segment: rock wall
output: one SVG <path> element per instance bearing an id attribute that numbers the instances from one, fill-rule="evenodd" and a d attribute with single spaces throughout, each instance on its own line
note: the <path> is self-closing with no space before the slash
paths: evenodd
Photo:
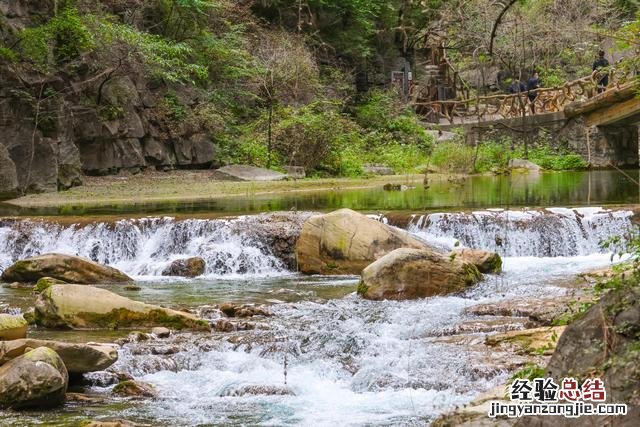
<path id="1" fill-rule="evenodd" d="M 135 173 L 148 168 L 163 170 L 179 168 L 208 168 L 216 164 L 216 148 L 211 136 L 198 120 L 190 120 L 205 95 L 196 89 L 150 79 L 141 67 L 116 68 L 106 59 L 89 55 L 78 61 L 61 65 L 44 73 L 10 62 L 0 56 L 0 199 L 7 199 L 21 194 L 62 190 L 81 184 L 83 175 L 105 175 L 125 171 Z M 38 22 L 51 15 L 54 2 L 0 1 L 0 37 L 4 39 L 14 37 L 20 29 Z"/>

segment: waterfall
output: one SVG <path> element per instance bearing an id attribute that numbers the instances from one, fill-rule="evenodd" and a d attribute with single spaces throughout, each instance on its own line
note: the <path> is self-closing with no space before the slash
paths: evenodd
<path id="1" fill-rule="evenodd" d="M 298 233 L 297 229 L 306 217 L 302 215 L 295 221 L 278 223 L 273 216 L 259 215 L 230 219 L 198 219 L 176 220 L 172 218 L 148 218 L 84 224 L 62 225 L 51 222 L 28 220 L 0 220 L 0 272 L 17 260 L 45 253 L 54 252 L 83 256 L 99 263 L 114 266 L 133 276 L 159 276 L 171 261 L 187 257 L 202 257 L 206 263 L 205 276 L 218 276 L 241 275 L 266 276 L 287 273 L 287 261 L 285 253 L 293 248 L 283 248 L 274 241 L 280 238 L 285 240 Z M 283 225 L 276 232 L 272 225 Z M 277 247 L 281 248 L 278 254 Z"/>
<path id="2" fill-rule="evenodd" d="M 549 208 L 537 210 L 507 210 L 495 209 L 465 213 L 438 213 L 413 217 L 408 230 L 426 240 L 439 246 L 450 248 L 458 241 L 462 246 L 495 251 L 504 256 L 525 256 L 550 257 L 587 255 L 604 251 L 601 246 L 601 242 L 613 236 L 626 234 L 631 224 L 631 212 L 610 210 L 599 208 Z"/>

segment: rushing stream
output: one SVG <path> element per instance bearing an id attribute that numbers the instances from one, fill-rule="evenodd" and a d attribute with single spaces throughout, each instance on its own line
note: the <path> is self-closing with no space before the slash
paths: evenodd
<path id="1" fill-rule="evenodd" d="M 151 218 L 79 225 L 64 225 L 24 219 L 0 221 L 0 271 L 19 258 L 46 252 L 62 252 L 80 255 L 120 268 L 137 279 L 141 291 L 112 290 L 134 299 L 189 308 L 214 321 L 218 314 L 210 307 L 224 301 L 269 303 L 274 316 L 260 321 L 255 330 L 209 335 L 178 334 L 163 342 L 126 344 L 120 351 L 120 360 L 112 368 L 153 384 L 159 393 L 156 399 L 125 401 L 109 398 L 106 403 L 89 405 L 70 404 L 60 411 L 43 414 L 1 414 L 0 423 L 15 425 L 55 421 L 68 425 L 85 418 L 117 418 L 159 425 L 371 425 L 424 424 L 443 412 L 508 379 L 510 362 L 491 360 L 471 342 L 484 334 L 464 326 L 478 319 L 463 310 L 475 304 L 515 298 L 551 297 L 568 292 L 558 283 L 576 273 L 609 264 L 610 256 L 599 247 L 602 240 L 628 231 L 631 213 L 593 208 L 508 211 L 496 210 L 414 216 L 407 229 L 418 237 L 449 249 L 456 244 L 497 251 L 504 256 L 504 273 L 486 279 L 463 294 L 412 301 L 365 301 L 354 294 L 356 277 L 304 277 L 294 273 L 285 256 L 274 248 L 270 232 L 254 232 L 263 221 L 250 216 L 233 219 L 191 219 Z M 207 261 L 206 275 L 195 279 L 167 278 L 160 273 L 172 259 L 199 255 Z M 22 309 L 30 304 L 30 297 L 19 290 L 0 288 L 0 301 Z M 94 386 L 90 392 L 107 396 L 111 387 Z M 499 325 L 502 330 L 524 327 L 513 321 Z M 249 392 L 255 388 L 270 389 L 268 395 Z M 167 351 L 150 350 L 153 346 L 171 349 Z"/>

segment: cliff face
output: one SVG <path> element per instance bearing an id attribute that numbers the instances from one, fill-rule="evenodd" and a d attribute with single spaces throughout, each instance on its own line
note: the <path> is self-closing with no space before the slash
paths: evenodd
<path id="1" fill-rule="evenodd" d="M 165 170 L 177 168 L 209 168 L 215 163 L 216 149 L 210 136 L 196 120 L 186 120 L 200 105 L 202 95 L 192 86 L 171 85 L 149 77 L 142 67 L 136 67 L 136 58 L 127 58 L 127 64 L 112 58 L 87 53 L 76 60 L 63 63 L 46 72 L 8 60 L 0 55 L 0 200 L 27 193 L 53 191 L 81 185 L 83 174 L 98 175 L 117 173 L 123 170 L 135 173 L 146 168 Z M 56 2 L 48 1 L 0 0 L 0 38 L 14 41 L 21 29 L 39 23 L 53 16 Z M 118 9 L 106 11 L 115 15 Z"/>

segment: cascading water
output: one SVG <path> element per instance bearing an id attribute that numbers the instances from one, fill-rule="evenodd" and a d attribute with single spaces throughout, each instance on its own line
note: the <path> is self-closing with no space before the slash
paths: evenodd
<path id="1" fill-rule="evenodd" d="M 186 257 L 202 257 L 206 263 L 206 276 L 264 276 L 281 274 L 287 271 L 285 261 L 273 251 L 273 234 L 263 227 L 265 222 L 260 220 L 260 216 L 231 219 L 191 219 L 179 221 L 169 218 L 147 218 L 135 220 L 121 220 L 114 223 L 99 222 L 82 225 L 63 226 L 58 224 L 39 221 L 5 221 L 0 224 L 0 271 L 17 260 L 45 253 L 56 252 L 82 256 L 120 269 L 133 276 L 160 276 L 164 268 L 173 260 Z M 301 214 L 298 223 L 306 218 Z M 293 228 L 297 223 L 292 221 Z"/>
<path id="2" fill-rule="evenodd" d="M 254 301 L 257 293 L 270 306 L 274 316 L 259 321 L 254 330 L 200 336 L 176 335 L 167 340 L 125 344 L 113 369 L 151 383 L 159 393 L 156 399 L 95 411 L 92 415 L 121 418 L 158 425 L 388 425 L 425 424 L 452 407 L 466 403 L 479 394 L 507 380 L 513 367 L 513 354 L 487 354 L 483 334 L 464 325 L 479 323 L 479 318 L 464 311 L 474 305 L 522 298 L 555 298 L 568 292 L 556 281 L 588 269 L 607 265 L 611 261 L 598 242 L 612 236 L 624 234 L 630 224 L 630 212 L 598 209 L 549 209 L 537 211 L 485 211 L 472 213 L 434 214 L 415 218 L 408 230 L 421 238 L 450 248 L 457 240 L 466 246 L 496 250 L 505 255 L 502 275 L 487 278 L 463 294 L 408 301 L 365 301 L 353 293 L 358 279 L 327 277 L 306 278 L 288 273 L 280 251 L 274 247 L 273 232 L 261 230 L 262 222 L 251 216 L 232 220 L 199 220 L 145 219 L 67 227 L 31 221 L 0 222 L 0 267 L 25 256 L 54 250 L 83 255 L 121 268 L 134 275 L 157 275 L 171 258 L 199 255 L 206 259 L 209 277 L 167 285 L 172 289 L 188 290 L 190 308 L 215 321 L 220 314 L 210 306 L 225 300 L 211 297 L 219 287 L 238 287 L 245 301 Z M 523 328 L 523 321 L 509 319 L 500 325 L 501 330 Z M 146 282 L 133 298 L 147 299 Z M 94 387 L 94 392 L 109 394 L 110 387 Z M 17 423 L 25 420 L 9 415 L 8 421 Z M 273 391 L 268 393 L 246 392 L 254 389 Z"/>
<path id="3" fill-rule="evenodd" d="M 549 208 L 544 210 L 527 210 L 521 211 L 499 210 L 488 210 L 469 213 L 439 213 L 414 217 L 408 229 L 418 236 L 442 246 L 452 246 L 457 239 L 463 246 L 494 251 L 504 256 L 524 256 L 547 257 L 586 255 L 604 251 L 600 244 L 609 237 L 622 235 L 627 232 L 631 224 L 630 220 L 632 213 L 628 211 L 614 211 L 597 208 L 578 208 L 574 209 L 556 208 Z"/>

